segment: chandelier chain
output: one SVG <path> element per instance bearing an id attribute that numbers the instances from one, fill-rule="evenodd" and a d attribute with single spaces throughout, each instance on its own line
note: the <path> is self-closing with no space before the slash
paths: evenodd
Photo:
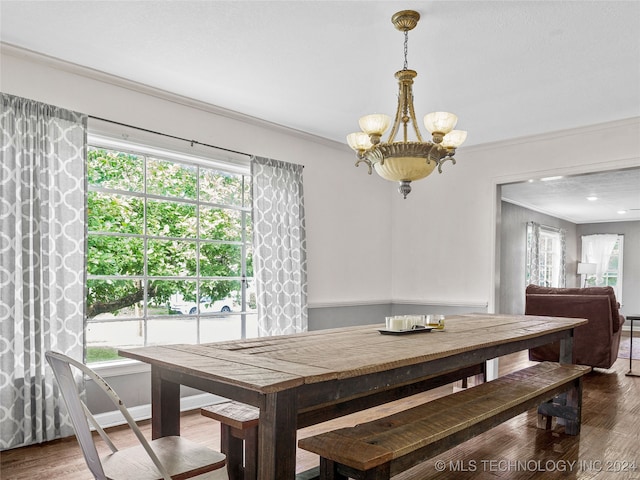
<path id="1" fill-rule="evenodd" d="M 404 32 L 405 39 L 404 37 L 404 65 L 403 70 L 407 70 L 408 68 L 408 32 L 406 29 Z"/>

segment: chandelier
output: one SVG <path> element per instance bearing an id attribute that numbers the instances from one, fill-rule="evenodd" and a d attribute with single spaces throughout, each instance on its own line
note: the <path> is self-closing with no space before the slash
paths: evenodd
<path id="1" fill-rule="evenodd" d="M 423 141 L 415 116 L 412 89 L 413 80 L 417 75 L 416 71 L 408 69 L 407 57 L 408 47 L 408 32 L 416 26 L 420 17 L 418 11 L 404 10 L 393 15 L 391 20 L 396 29 L 404 32 L 404 68 L 394 74 L 399 83 L 398 103 L 394 121 L 387 142 L 381 142 L 381 137 L 388 130 L 392 119 L 386 114 L 371 114 L 359 118 L 359 126 L 363 131 L 349 134 L 346 139 L 350 147 L 357 152 L 356 166 L 363 162 L 368 165 L 368 173 L 371 174 L 373 168 L 384 179 L 399 182 L 399 191 L 405 199 L 411 191 L 411 182 L 427 177 L 437 167 L 442 174 L 442 164 L 448 160 L 455 164 L 454 154 L 456 149 L 466 140 L 467 131 L 453 130 L 457 122 L 457 116 L 447 112 L 435 112 L 427 114 L 424 118 L 425 127 L 431 134 L 433 142 Z M 409 141 L 409 123 L 412 124 L 417 141 Z M 395 141 L 396 136 L 401 129 L 402 141 Z"/>

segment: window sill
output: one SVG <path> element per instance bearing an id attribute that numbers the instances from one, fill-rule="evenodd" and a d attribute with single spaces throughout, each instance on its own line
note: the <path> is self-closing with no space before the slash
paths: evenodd
<path id="1" fill-rule="evenodd" d="M 136 360 L 127 360 L 123 361 L 97 362 L 89 365 L 94 371 L 104 378 L 127 375 L 137 374 L 150 372 L 150 365 Z"/>

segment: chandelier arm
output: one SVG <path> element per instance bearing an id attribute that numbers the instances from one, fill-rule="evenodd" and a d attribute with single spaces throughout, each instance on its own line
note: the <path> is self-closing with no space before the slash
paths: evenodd
<path id="1" fill-rule="evenodd" d="M 402 100 L 401 102 L 402 89 L 401 84 L 398 95 L 398 103 L 394 120 L 390 134 L 388 138 L 387 143 L 393 143 L 399 127 L 402 109 Z"/>
<path id="2" fill-rule="evenodd" d="M 411 97 L 411 99 L 408 104 L 409 106 L 409 112 L 416 136 L 418 141 L 422 143 L 423 141 L 420 131 L 418 127 L 418 124 L 416 120 L 414 107 L 412 91 L 411 87 L 409 87 L 409 93 Z"/>
<path id="3" fill-rule="evenodd" d="M 453 156 L 449 156 L 445 158 L 440 160 L 438 163 L 438 171 L 441 175 L 442 171 L 442 165 L 447 161 L 451 161 L 454 166 L 456 163 L 456 161 L 454 157 Z"/>
<path id="4" fill-rule="evenodd" d="M 360 158 L 355 162 L 355 166 L 358 167 L 360 163 L 366 163 L 368 167 L 368 174 L 371 175 L 372 173 L 372 162 L 365 158 Z"/>
<path id="5" fill-rule="evenodd" d="M 435 166 L 439 166 L 442 157 L 440 154 L 440 150 L 439 150 L 437 145 L 433 144 L 432 143 L 426 158 L 427 162 L 427 163 L 434 162 Z"/>

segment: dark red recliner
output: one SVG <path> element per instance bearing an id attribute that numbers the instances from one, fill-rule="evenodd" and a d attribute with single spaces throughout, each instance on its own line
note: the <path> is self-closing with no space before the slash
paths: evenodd
<path id="1" fill-rule="evenodd" d="M 532 315 L 589 319 L 589 323 L 575 329 L 573 348 L 573 363 L 602 368 L 610 368 L 616 360 L 618 353 L 622 326 L 625 320 L 619 312 L 619 305 L 612 287 L 564 288 L 554 288 L 529 285 L 526 289 L 525 315 Z M 559 341 L 553 344 L 537 347 L 529 351 L 529 359 L 536 361 L 559 361 Z"/>

